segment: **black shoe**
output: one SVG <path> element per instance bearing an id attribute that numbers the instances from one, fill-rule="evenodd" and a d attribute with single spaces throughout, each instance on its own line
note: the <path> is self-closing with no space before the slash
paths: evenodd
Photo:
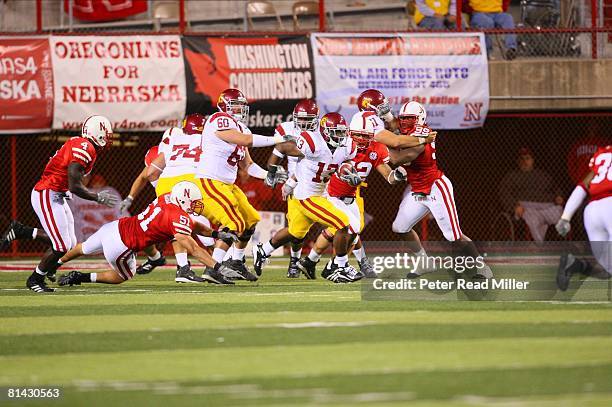
<path id="1" fill-rule="evenodd" d="M 147 259 L 145 263 L 144 263 L 136 269 L 136 274 L 145 275 L 143 274 L 148 274 L 153 271 L 156 267 L 163 266 L 166 264 L 166 260 L 164 256 L 162 255 L 159 259 L 155 260 L 153 260 Z"/>
<path id="2" fill-rule="evenodd" d="M 17 240 L 26 239 L 32 239 L 33 228 L 26 226 L 22 224 L 16 220 L 12 220 L 8 227 L 5 231 L 0 239 L 0 250 L 2 250 L 10 245 L 13 241 Z"/>
<path id="3" fill-rule="evenodd" d="M 251 273 L 248 269 L 245 263 L 245 259 L 241 260 L 235 259 L 229 259 L 222 263 L 225 268 L 226 272 L 223 273 L 226 278 L 231 279 L 236 279 L 249 281 L 253 282 L 258 280 L 258 277 Z"/>
<path id="4" fill-rule="evenodd" d="M 53 273 L 49 272 L 46 274 L 46 278 L 51 282 L 55 283 L 57 281 L 56 272 L 54 271 Z"/>
<path id="5" fill-rule="evenodd" d="M 408 272 L 406 276 L 406 279 L 416 279 L 421 277 L 421 275 L 417 273 L 413 272 Z"/>
<path id="6" fill-rule="evenodd" d="M 577 258 L 571 254 L 565 254 L 561 256 L 561 257 L 556 279 L 557 284 L 558 288 L 562 291 L 566 291 L 569 286 L 571 278 L 574 274 L 582 273 L 586 269 L 586 265 L 584 261 Z"/>
<path id="7" fill-rule="evenodd" d="M 262 272 L 263 265 L 267 262 L 267 260 L 270 256 L 266 255 L 263 249 L 263 243 L 259 243 L 253 246 L 253 266 L 257 276 L 261 276 Z"/>
<path id="8" fill-rule="evenodd" d="M 33 291 L 37 293 L 51 292 L 55 292 L 55 289 L 48 287 L 45 282 L 45 276 L 32 274 L 28 279 L 26 283 L 26 287 Z"/>
<path id="9" fill-rule="evenodd" d="M 219 284 L 234 285 L 235 283 L 224 276 L 224 272 L 228 272 L 225 266 L 221 265 L 218 270 L 208 267 L 205 270 L 202 278 L 208 282 L 214 284 Z"/>
<path id="10" fill-rule="evenodd" d="M 203 278 L 197 276 L 190 267 L 189 265 L 185 265 L 177 270 L 175 278 L 175 282 L 180 283 L 200 283 L 205 282 Z"/>
<path id="11" fill-rule="evenodd" d="M 364 256 L 360 262 L 358 264 L 361 272 L 365 278 L 370 279 L 377 278 L 378 276 L 376 272 L 374 270 L 372 265 L 367 256 Z"/>
<path id="12" fill-rule="evenodd" d="M 317 262 L 312 261 L 311 259 L 307 257 L 303 257 L 298 261 L 297 265 L 298 269 L 302 272 L 307 279 L 316 279 L 316 266 Z"/>
<path id="13" fill-rule="evenodd" d="M 358 272 L 356 269 L 349 265 L 342 267 L 338 266 L 332 259 L 326 265 L 321 275 L 324 278 L 335 283 L 350 283 L 355 282 L 360 280 L 364 277 L 362 273 Z"/>
<path id="14" fill-rule="evenodd" d="M 58 285 L 63 286 L 69 285 L 70 286 L 77 285 L 81 285 L 81 284 L 83 277 L 83 273 L 81 273 L 77 271 L 72 271 L 68 273 L 69 274 L 59 276 L 59 280 Z"/>
<path id="15" fill-rule="evenodd" d="M 300 274 L 300 268 L 299 270 L 298 264 L 299 258 L 295 257 L 291 257 L 290 260 L 287 273 L 287 278 L 299 278 Z"/>

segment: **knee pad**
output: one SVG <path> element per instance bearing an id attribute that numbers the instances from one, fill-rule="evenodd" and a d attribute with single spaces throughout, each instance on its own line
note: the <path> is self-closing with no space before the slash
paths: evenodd
<path id="1" fill-rule="evenodd" d="M 322 235 L 327 241 L 331 243 L 334 239 L 334 235 L 330 233 L 327 229 L 324 229 L 322 233 Z"/>
<path id="2" fill-rule="evenodd" d="M 246 230 L 238 237 L 239 241 L 243 242 L 247 242 L 250 240 L 253 235 L 255 231 L 255 227 L 253 227 L 251 228 Z"/>

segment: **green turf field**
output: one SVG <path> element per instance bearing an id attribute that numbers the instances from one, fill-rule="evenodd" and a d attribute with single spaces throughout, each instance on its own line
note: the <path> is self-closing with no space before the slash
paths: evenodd
<path id="1" fill-rule="evenodd" d="M 170 267 L 119 286 L 89 285 L 62 289 L 51 295 L 38 295 L 22 289 L 28 272 L 0 273 L 0 386 L 62 386 L 62 401 L 51 405 L 97 406 L 130 405 L 281 405 L 310 404 L 341 405 L 393 405 L 612 406 L 612 308 L 609 303 L 428 301 L 361 301 L 360 285 L 335 285 L 326 281 L 287 280 L 284 269 L 285 260 L 274 260 L 258 284 L 241 283 L 233 287 L 175 284 Z M 39 405 L 43 403 L 19 401 L 13 405 Z M 7 402 L 0 394 L 0 404 Z"/>

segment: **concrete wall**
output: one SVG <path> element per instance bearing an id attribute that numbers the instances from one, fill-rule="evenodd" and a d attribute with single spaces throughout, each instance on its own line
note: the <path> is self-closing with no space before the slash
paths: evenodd
<path id="1" fill-rule="evenodd" d="M 511 62 L 503 61 L 490 61 L 489 66 L 491 102 L 490 111 L 528 110 L 591 109 L 612 109 L 612 59 L 589 60 L 583 59 L 557 59 L 547 58 L 543 59 L 516 60 Z M 539 100 L 498 100 L 494 98 L 501 96 L 555 96 L 555 99 Z M 588 99 L 568 99 L 564 96 L 602 96 L 602 98 Z"/>

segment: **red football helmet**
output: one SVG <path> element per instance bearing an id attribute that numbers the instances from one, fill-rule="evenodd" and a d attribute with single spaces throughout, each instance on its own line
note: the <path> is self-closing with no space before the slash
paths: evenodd
<path id="1" fill-rule="evenodd" d="M 349 138 L 348 135 L 348 126 L 346 121 L 342 115 L 336 112 L 332 112 L 324 115 L 320 121 L 320 133 L 325 141 L 330 147 L 334 148 L 345 146 Z"/>
<path id="2" fill-rule="evenodd" d="M 318 125 L 319 109 L 316 103 L 313 99 L 304 99 L 296 104 L 293 111 L 293 122 L 296 129 L 300 131 L 315 131 Z"/>
<path id="3" fill-rule="evenodd" d="M 359 96 L 357 100 L 357 106 L 360 111 L 365 111 L 367 110 L 376 112 L 377 116 L 382 117 L 388 113 L 389 113 L 391 109 L 389 103 L 384 94 L 377 90 L 373 89 L 369 89 L 362 92 Z"/>
<path id="4" fill-rule="evenodd" d="M 202 134 L 206 120 L 204 116 L 198 113 L 187 115 L 184 119 L 182 123 L 182 127 L 183 133 L 188 135 L 197 134 Z"/>
<path id="5" fill-rule="evenodd" d="M 246 124 L 248 118 L 249 110 L 248 101 L 240 90 L 232 88 L 225 89 L 227 90 L 222 91 L 218 98 L 217 104 L 218 110 L 229 114 L 242 123 Z"/>

